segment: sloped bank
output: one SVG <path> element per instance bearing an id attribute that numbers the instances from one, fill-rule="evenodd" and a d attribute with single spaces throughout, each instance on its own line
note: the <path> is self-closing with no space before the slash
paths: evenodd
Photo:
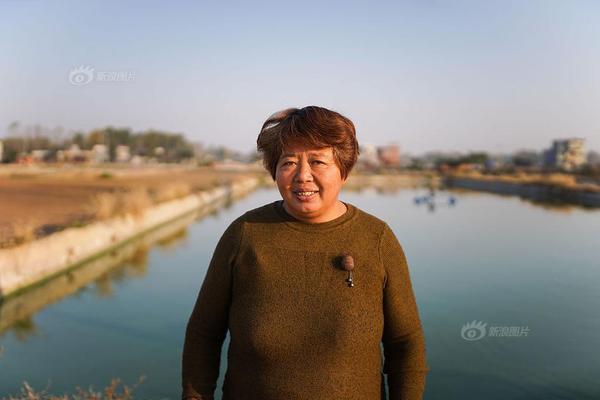
<path id="1" fill-rule="evenodd" d="M 123 245 L 141 235 L 205 207 L 211 207 L 235 199 L 256 189 L 261 183 L 259 178 L 249 178 L 235 183 L 156 205 L 140 212 L 135 216 L 129 215 L 96 222 L 81 228 L 72 228 L 14 248 L 0 249 L 0 301 L 41 283 L 94 259 L 99 256 Z"/>
<path id="2" fill-rule="evenodd" d="M 558 186 L 527 183 L 508 182 L 496 180 L 486 180 L 470 178 L 449 176 L 445 178 L 446 186 L 488 192 L 505 195 L 515 195 L 525 199 L 539 202 L 552 203 L 565 203 L 578 205 L 586 207 L 600 207 L 600 192 L 587 191 L 560 187 Z"/>

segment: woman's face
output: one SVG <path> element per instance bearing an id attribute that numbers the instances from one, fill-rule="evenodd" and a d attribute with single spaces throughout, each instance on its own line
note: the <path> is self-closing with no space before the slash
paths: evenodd
<path id="1" fill-rule="evenodd" d="M 337 199 L 345 180 L 341 176 L 341 172 L 334 159 L 332 148 L 324 148 L 318 149 L 296 146 L 285 148 L 278 162 L 276 172 L 276 182 L 280 193 L 284 201 L 284 206 L 287 212 L 299 220 L 312 223 L 326 222 L 336 218 L 345 212 L 345 206 Z"/>

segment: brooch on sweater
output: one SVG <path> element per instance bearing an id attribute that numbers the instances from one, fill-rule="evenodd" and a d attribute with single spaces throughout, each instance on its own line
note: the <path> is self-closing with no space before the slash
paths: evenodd
<path id="1" fill-rule="evenodd" d="M 341 261 L 340 262 L 341 266 L 344 270 L 348 272 L 348 276 L 346 280 L 344 281 L 347 283 L 348 287 L 352 287 L 354 286 L 352 270 L 354 269 L 354 260 L 352 256 L 348 253 L 343 253 L 341 257 Z"/>

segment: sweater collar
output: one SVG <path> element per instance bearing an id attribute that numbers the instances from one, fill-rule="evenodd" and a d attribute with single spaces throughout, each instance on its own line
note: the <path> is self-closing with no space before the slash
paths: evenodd
<path id="1" fill-rule="evenodd" d="M 292 228 L 298 230 L 310 232 L 316 232 L 331 229 L 340 226 L 352 220 L 356 214 L 356 208 L 351 204 L 342 201 L 342 203 L 346 205 L 347 209 L 345 213 L 334 219 L 326 222 L 318 223 L 311 223 L 298 220 L 287 212 L 283 206 L 283 200 L 279 200 L 272 203 L 273 207 L 278 215 L 283 221 L 287 225 Z"/>

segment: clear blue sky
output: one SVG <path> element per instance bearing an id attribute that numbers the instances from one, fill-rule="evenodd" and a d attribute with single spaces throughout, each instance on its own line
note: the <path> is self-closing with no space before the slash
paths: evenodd
<path id="1" fill-rule="evenodd" d="M 207 2 L 39 1 L 0 1 L 0 136 L 13 120 L 25 125 L 38 124 L 85 130 L 110 125 L 142 130 L 152 128 L 184 133 L 191 139 L 208 144 L 222 144 L 243 151 L 253 149 L 260 124 L 274 111 L 292 106 L 320 105 L 342 112 L 355 122 L 360 142 L 378 144 L 398 142 L 404 152 L 421 153 L 430 150 L 481 150 L 505 152 L 523 148 L 543 149 L 554 137 L 585 137 L 588 149 L 600 150 L 600 1 L 494 1 L 326 2 Z M 127 82 L 94 82 L 76 87 L 67 80 L 71 69 L 81 65 L 94 67 L 96 71 L 134 71 L 135 80 Z"/>

